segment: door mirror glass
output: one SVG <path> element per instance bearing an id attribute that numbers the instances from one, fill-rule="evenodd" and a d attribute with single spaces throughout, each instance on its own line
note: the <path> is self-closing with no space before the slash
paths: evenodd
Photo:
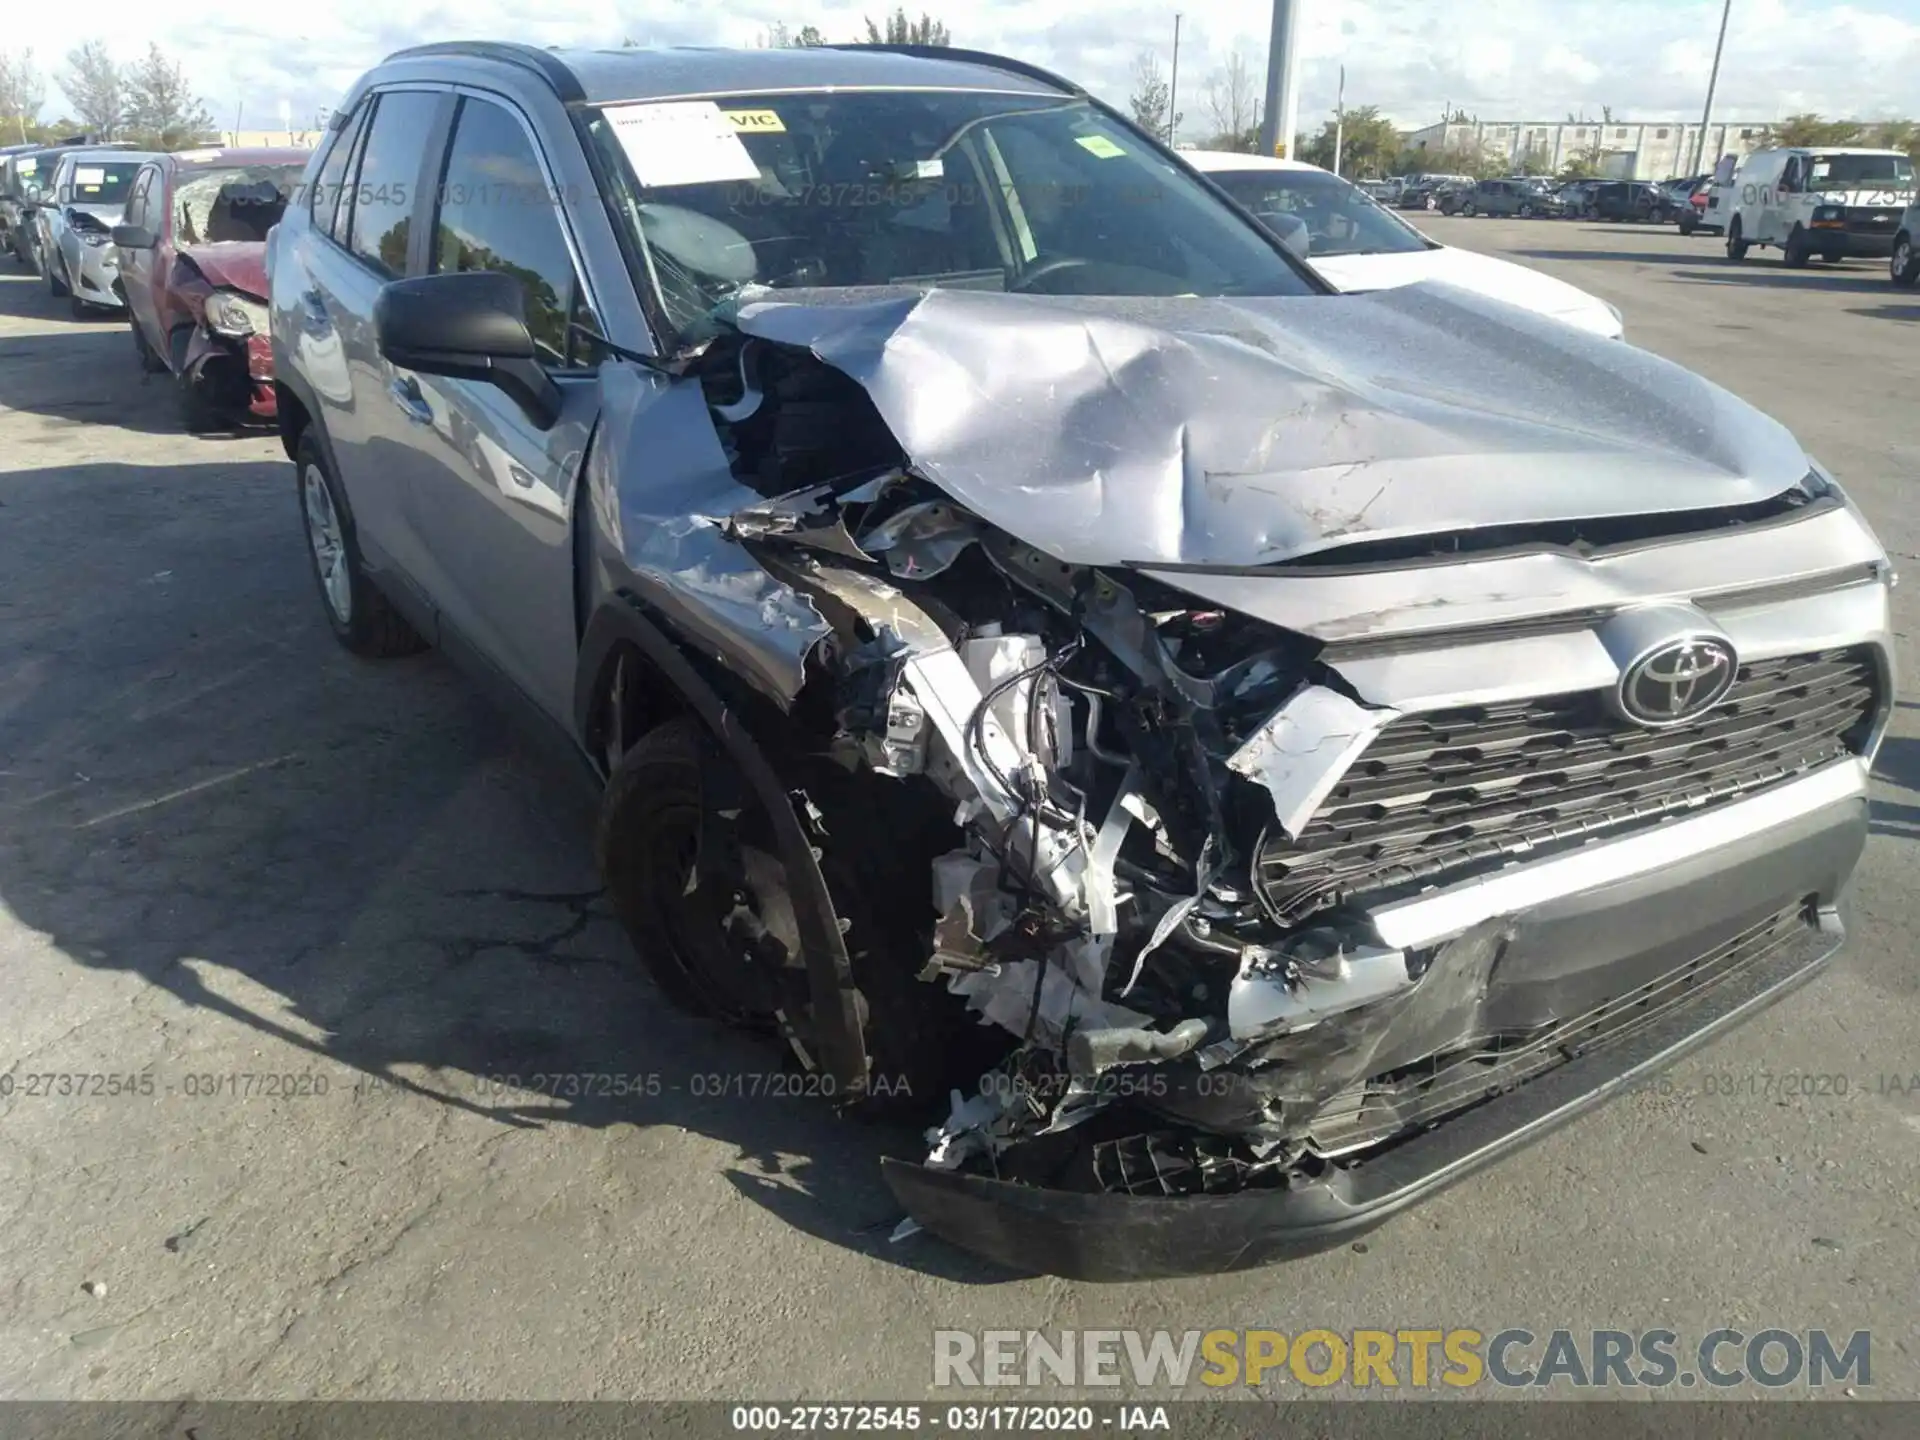
<path id="1" fill-rule="evenodd" d="M 391 282 L 382 288 L 373 307 L 379 353 L 396 368 L 495 385 L 509 395 L 543 429 L 551 425 L 559 413 L 560 393 L 538 361 L 534 340 L 527 323 L 521 281 L 507 273 L 474 270 L 417 277 Z"/>
<path id="2" fill-rule="evenodd" d="M 142 226 L 121 224 L 112 228 L 112 238 L 116 246 L 124 250 L 134 251 L 151 249 L 155 246 L 156 240 L 152 233 Z"/>

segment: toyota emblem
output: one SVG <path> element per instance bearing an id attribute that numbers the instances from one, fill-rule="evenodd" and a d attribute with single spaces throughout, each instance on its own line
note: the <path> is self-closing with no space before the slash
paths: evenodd
<path id="1" fill-rule="evenodd" d="M 1704 713 L 1724 698 L 1736 678 L 1737 658 L 1730 644 L 1712 635 L 1695 635 L 1667 643 L 1643 655 L 1622 674 L 1617 694 L 1620 708 L 1633 721 L 1653 728 L 1675 725 Z"/>

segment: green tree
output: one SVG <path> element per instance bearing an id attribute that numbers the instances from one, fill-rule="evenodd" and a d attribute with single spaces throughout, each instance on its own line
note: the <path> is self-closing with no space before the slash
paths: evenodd
<path id="1" fill-rule="evenodd" d="M 1773 146 L 1792 147 L 1851 144 L 1859 140 L 1864 127 L 1859 122 L 1827 120 L 1815 113 L 1806 112 L 1791 115 L 1777 125 L 1768 128 L 1767 141 Z"/>
<path id="2" fill-rule="evenodd" d="M 16 57 L 10 52 L 0 52 L 0 143 L 12 142 L 17 132 L 19 143 L 28 143 L 36 137 L 30 133 L 45 99 L 44 81 L 33 61 L 33 51 L 29 46 Z"/>
<path id="3" fill-rule="evenodd" d="M 948 27 L 925 12 L 916 20 L 910 20 L 903 7 L 897 7 L 892 15 L 885 17 L 884 26 L 877 26 L 870 17 L 865 18 L 867 44 L 911 45 L 946 47 L 952 44 Z"/>
<path id="4" fill-rule="evenodd" d="M 203 102 L 195 95 L 181 65 L 169 59 L 157 44 L 150 44 L 146 55 L 126 72 L 127 104 L 124 129 L 145 147 L 164 150 L 181 149 L 201 142 L 215 131 L 214 121 Z"/>
<path id="5" fill-rule="evenodd" d="M 820 47 L 827 44 L 823 34 L 817 27 L 810 24 L 801 27 L 795 36 L 793 42 L 797 47 L 810 48 Z"/>
<path id="6" fill-rule="evenodd" d="M 73 105 L 90 137 L 101 142 L 118 139 L 124 123 L 128 100 L 126 79 L 102 42 L 89 41 L 67 54 L 68 69 L 60 78 L 61 87 Z"/>
<path id="7" fill-rule="evenodd" d="M 1168 81 L 1155 54 L 1149 50 L 1142 50 L 1135 58 L 1131 71 L 1133 86 L 1128 102 L 1133 120 L 1150 133 L 1165 139 L 1170 139 L 1178 123 L 1169 113 L 1171 94 Z"/>
<path id="8" fill-rule="evenodd" d="M 1571 153 L 1561 168 L 1560 177 L 1565 180 L 1588 179 L 1600 175 L 1606 154 L 1603 146 L 1597 141 Z"/>
<path id="9" fill-rule="evenodd" d="M 1336 137 L 1340 142 L 1339 166 L 1341 173 L 1356 177 L 1372 177 L 1388 174 L 1400 152 L 1400 136 L 1392 122 L 1381 115 L 1375 105 L 1348 109 L 1342 126 L 1338 118 L 1326 121 L 1316 135 L 1300 140 L 1296 157 L 1330 170 L 1334 168 Z"/>
<path id="10" fill-rule="evenodd" d="M 1899 150 L 1920 161 L 1920 126 L 1909 120 L 1895 119 L 1878 123 L 1872 127 L 1867 138 L 1869 143 L 1876 147 Z"/>

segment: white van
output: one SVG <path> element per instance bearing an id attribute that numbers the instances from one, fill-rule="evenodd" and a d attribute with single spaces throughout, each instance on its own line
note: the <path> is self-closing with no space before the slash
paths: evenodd
<path id="1" fill-rule="evenodd" d="M 1906 153 L 1892 150 L 1824 146 L 1766 149 L 1754 152 L 1739 167 L 1721 207 L 1732 210 L 1726 221 L 1727 259 L 1739 263 L 1753 245 L 1777 245 L 1787 266 L 1802 267 L 1815 255 L 1832 262 L 1849 257 L 1889 258 L 1902 213 L 1914 197 L 1913 163 Z"/>

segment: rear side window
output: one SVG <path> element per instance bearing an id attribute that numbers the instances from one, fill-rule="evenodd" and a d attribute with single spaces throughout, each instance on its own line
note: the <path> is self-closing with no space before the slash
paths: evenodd
<path id="1" fill-rule="evenodd" d="M 344 220 L 352 210 L 344 195 L 348 180 L 350 163 L 371 106 L 362 104 L 344 127 L 336 133 L 318 172 L 309 198 L 314 228 L 337 239 L 344 235 Z"/>
<path id="2" fill-rule="evenodd" d="M 410 222 L 428 142 L 441 97 L 438 93 L 404 91 L 383 93 L 374 112 L 353 190 L 348 247 L 382 274 L 396 278 L 406 272 L 410 235 Z"/>
<path id="3" fill-rule="evenodd" d="M 570 323 L 580 304 L 578 279 L 544 171 L 528 133 L 515 116 L 497 104 L 471 97 L 461 101 L 439 190 L 430 266 L 433 272 L 489 271 L 510 274 L 521 283 L 529 331 L 542 358 L 549 366 L 574 363 Z"/>

